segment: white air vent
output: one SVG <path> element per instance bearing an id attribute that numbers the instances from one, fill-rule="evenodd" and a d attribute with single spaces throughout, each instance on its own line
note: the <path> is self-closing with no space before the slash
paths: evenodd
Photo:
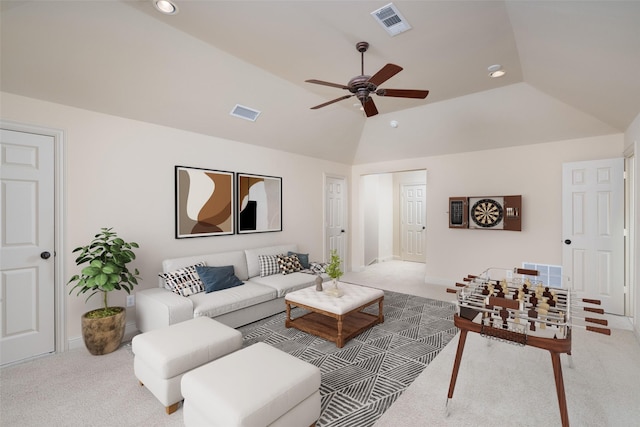
<path id="1" fill-rule="evenodd" d="M 229 113 L 233 116 L 252 121 L 256 121 L 256 120 L 261 112 L 242 105 L 236 104 L 232 111 Z"/>
<path id="2" fill-rule="evenodd" d="M 383 27 L 391 36 L 395 36 L 412 28 L 407 21 L 393 4 L 394 3 L 389 3 L 389 4 L 371 13 L 371 14 Z"/>
<path id="3" fill-rule="evenodd" d="M 540 281 L 546 285 L 552 287 L 569 287 L 569 284 L 565 282 L 563 275 L 563 267 L 558 265 L 539 264 L 528 262 L 522 262 L 522 268 L 526 269 L 537 270 L 540 274 L 537 276 L 525 276 L 532 281 Z"/>

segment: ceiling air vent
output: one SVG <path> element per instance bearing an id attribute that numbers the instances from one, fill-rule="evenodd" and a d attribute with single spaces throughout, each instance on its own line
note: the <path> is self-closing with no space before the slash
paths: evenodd
<path id="1" fill-rule="evenodd" d="M 395 6 L 391 2 L 389 4 L 375 11 L 371 12 L 371 14 L 383 27 L 391 36 L 395 36 L 412 28 L 411 27 Z"/>
<path id="2" fill-rule="evenodd" d="M 256 121 L 256 120 L 261 112 L 242 105 L 236 104 L 232 111 L 229 113 L 233 116 L 252 121 Z"/>

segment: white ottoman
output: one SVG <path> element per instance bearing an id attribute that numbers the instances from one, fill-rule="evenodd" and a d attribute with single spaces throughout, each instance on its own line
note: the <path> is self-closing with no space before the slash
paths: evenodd
<path id="1" fill-rule="evenodd" d="M 132 341 L 132 350 L 134 354 L 134 372 L 137 379 L 152 392 L 155 397 L 165 406 L 168 415 L 176 411 L 183 397 L 180 382 L 184 373 L 241 348 L 242 344 L 242 334 L 238 331 L 208 317 L 197 317 L 197 318 L 154 330 L 135 336 Z"/>
<path id="2" fill-rule="evenodd" d="M 182 379 L 182 388 L 184 399 L 183 414 L 185 426 L 238 427 L 295 427 L 314 426 L 321 413 L 320 387 L 321 375 L 319 368 L 264 343 L 257 343 L 186 373 Z"/>

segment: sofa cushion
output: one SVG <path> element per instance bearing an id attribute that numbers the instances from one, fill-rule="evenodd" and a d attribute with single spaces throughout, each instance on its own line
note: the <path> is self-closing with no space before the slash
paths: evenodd
<path id="1" fill-rule="evenodd" d="M 246 261 L 248 273 L 248 279 L 256 276 L 260 276 L 260 265 L 258 257 L 260 255 L 273 255 L 284 254 L 290 251 L 297 252 L 297 245 L 293 244 L 267 247 L 245 250 Z M 237 276 L 242 280 L 246 280 L 239 276 Z"/>
<path id="2" fill-rule="evenodd" d="M 162 264 L 162 270 L 166 272 L 189 266 L 202 261 L 208 266 L 222 266 L 233 265 L 235 274 L 240 280 L 244 281 L 248 279 L 247 264 L 245 253 L 244 251 L 230 251 L 228 252 L 224 252 L 170 259 L 164 260 Z"/>
<path id="3" fill-rule="evenodd" d="M 204 286 L 196 270 L 197 267 L 205 266 L 204 262 L 200 262 L 194 265 L 188 266 L 171 271 L 159 274 L 160 277 L 163 278 L 168 289 L 181 296 L 187 296 L 196 294 L 204 291 Z"/>
<path id="4" fill-rule="evenodd" d="M 197 266 L 196 271 L 202 282 L 206 293 L 217 291 L 241 285 L 244 283 L 236 277 L 234 273 L 234 268 L 231 264 L 230 266 L 223 266 L 219 267 L 211 266 Z"/>
<path id="5" fill-rule="evenodd" d="M 290 274 L 284 275 L 280 274 L 263 277 L 255 277 L 251 279 L 246 283 L 256 283 L 267 286 L 276 290 L 277 290 L 277 297 L 283 297 L 289 292 L 314 285 L 316 276 L 314 275 L 299 272 L 295 272 Z"/>
<path id="6" fill-rule="evenodd" d="M 207 294 L 205 293 L 199 293 L 189 297 L 193 303 L 194 309 L 193 316 L 197 317 L 201 316 L 214 317 L 267 301 L 277 298 L 277 293 L 276 289 L 260 284 L 254 283 L 247 281 L 242 285 Z M 278 277 L 287 277 L 279 275 Z"/>
<path id="7" fill-rule="evenodd" d="M 297 253 L 292 251 L 288 251 L 287 255 L 291 256 L 292 255 L 296 255 L 298 258 L 301 264 L 303 269 L 309 269 L 310 265 L 309 264 L 309 254 Z"/>
<path id="8" fill-rule="evenodd" d="M 284 275 L 303 270 L 303 268 L 296 254 L 290 255 L 278 255 L 277 260 L 279 267 L 280 272 Z"/>

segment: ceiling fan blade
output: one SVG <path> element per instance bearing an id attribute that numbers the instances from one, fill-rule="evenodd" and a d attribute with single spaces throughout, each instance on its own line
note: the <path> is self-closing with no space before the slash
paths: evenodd
<path id="1" fill-rule="evenodd" d="M 335 99 L 316 106 L 309 108 L 312 109 L 318 109 L 342 100 L 347 99 L 353 96 L 354 95 L 346 95 Z"/>
<path id="2" fill-rule="evenodd" d="M 310 80 L 305 80 L 305 82 L 322 85 L 334 87 L 347 90 L 350 88 L 346 86 L 339 84 L 329 82 L 313 79 L 308 79 Z"/>
<path id="3" fill-rule="evenodd" d="M 387 64 L 368 80 L 368 82 L 378 86 L 392 77 L 404 69 L 397 65 L 389 63 Z"/>
<path id="4" fill-rule="evenodd" d="M 378 114 L 378 111 L 372 98 L 367 99 L 369 100 L 363 101 L 362 102 L 362 106 L 363 104 L 364 111 L 367 117 L 370 117 Z"/>
<path id="5" fill-rule="evenodd" d="M 377 95 L 382 96 L 410 98 L 425 99 L 430 92 L 427 90 L 421 90 L 399 89 L 378 89 L 376 92 Z"/>

